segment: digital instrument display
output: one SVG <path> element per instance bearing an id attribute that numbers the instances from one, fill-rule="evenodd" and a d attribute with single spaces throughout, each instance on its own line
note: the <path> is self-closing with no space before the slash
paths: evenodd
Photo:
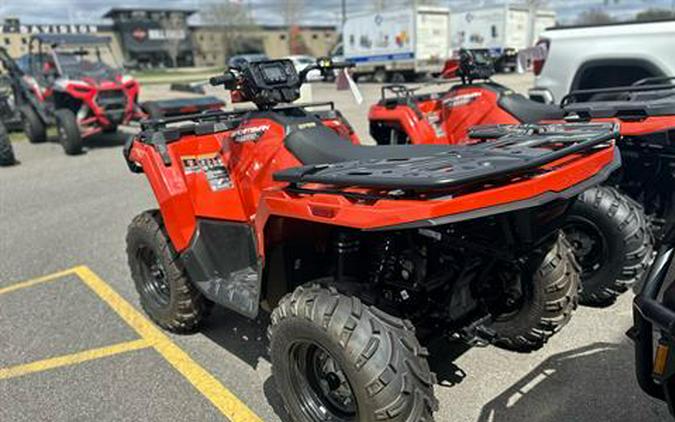
<path id="1" fill-rule="evenodd" d="M 283 67 L 276 63 L 271 65 L 265 66 L 261 66 L 261 68 L 264 80 L 268 83 L 281 83 L 286 81 L 286 75 Z"/>

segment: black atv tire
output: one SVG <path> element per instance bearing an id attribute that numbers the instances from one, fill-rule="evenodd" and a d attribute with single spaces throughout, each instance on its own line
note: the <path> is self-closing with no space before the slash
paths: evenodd
<path id="1" fill-rule="evenodd" d="M 105 127 L 104 127 L 102 131 L 109 134 L 112 133 L 116 133 L 118 130 L 118 125 L 116 124 L 112 124 L 112 125 Z"/>
<path id="2" fill-rule="evenodd" d="M 384 68 L 376 68 L 372 76 L 373 81 L 377 83 L 382 84 L 387 83 L 389 79 L 389 75 L 387 72 Z"/>
<path id="3" fill-rule="evenodd" d="M 161 214 L 156 210 L 149 210 L 142 213 L 135 217 L 129 226 L 126 240 L 128 261 L 132 277 L 140 297 L 141 306 L 149 317 L 159 326 L 171 332 L 184 334 L 195 332 L 210 310 L 212 303 L 203 296 L 190 281 L 186 272 L 165 231 Z"/>
<path id="4" fill-rule="evenodd" d="M 0 121 L 0 166 L 10 166 L 16 163 L 15 157 L 9 136 L 7 131 L 4 125 Z"/>
<path id="5" fill-rule="evenodd" d="M 547 242 L 535 250 L 528 263 L 528 270 L 524 275 L 530 282 L 523 283 L 525 288 L 525 301 L 516 313 L 495 321 L 489 328 L 496 333 L 494 344 L 503 349 L 524 353 L 535 351 L 543 347 L 548 340 L 552 336 L 568 323 L 578 303 L 580 272 L 570 245 L 561 232 L 553 242 Z"/>
<path id="6" fill-rule="evenodd" d="M 357 298 L 341 295 L 334 289 L 312 284 L 299 287 L 291 294 L 284 296 L 272 314 L 268 333 L 273 376 L 290 418 L 293 422 L 334 421 L 433 421 L 433 412 L 439 408 L 433 392 L 435 379 L 426 360 L 427 350 L 420 346 L 411 323 L 389 315 L 374 307 L 365 305 Z M 339 402 L 327 390 L 350 398 L 351 407 Z M 326 373 L 327 363 L 332 363 L 332 371 Z M 342 406 L 343 413 L 337 411 Z"/>
<path id="7" fill-rule="evenodd" d="M 41 143 L 47 141 L 46 126 L 34 109 L 29 105 L 24 105 L 19 108 L 22 119 L 24 132 L 30 143 Z"/>
<path id="8" fill-rule="evenodd" d="M 574 247 L 576 256 L 582 270 L 581 280 L 582 290 L 579 302 L 583 305 L 601 307 L 610 305 L 616 301 L 617 297 L 642 277 L 649 265 L 653 248 L 653 240 L 647 219 L 641 206 L 612 187 L 597 186 L 582 193 L 571 207 L 564 230 L 568 239 Z"/>
<path id="9" fill-rule="evenodd" d="M 55 117 L 59 141 L 67 155 L 77 155 L 82 153 L 82 139 L 75 114 L 70 109 L 59 109 L 55 111 Z"/>

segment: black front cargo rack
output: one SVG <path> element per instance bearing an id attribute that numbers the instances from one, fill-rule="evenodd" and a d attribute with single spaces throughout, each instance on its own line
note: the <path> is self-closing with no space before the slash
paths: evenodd
<path id="1" fill-rule="evenodd" d="M 446 151 L 423 157 L 380 159 L 309 165 L 284 170 L 274 174 L 274 180 L 289 182 L 288 190 L 304 193 L 326 193 L 345 194 L 344 188 L 362 188 L 388 191 L 381 196 L 397 196 L 391 192 L 422 192 L 448 190 L 478 183 L 496 183 L 507 178 L 537 174 L 544 172 L 543 166 L 571 154 L 590 152 L 598 148 L 608 147 L 611 141 L 618 137 L 618 126 L 608 123 L 566 123 L 547 125 L 497 125 L 476 127 L 471 133 L 471 137 L 477 139 L 477 143 L 459 146 L 448 146 Z M 316 183 L 332 187 L 307 188 L 304 184 Z M 403 146 L 403 148 L 415 148 L 415 146 Z"/>

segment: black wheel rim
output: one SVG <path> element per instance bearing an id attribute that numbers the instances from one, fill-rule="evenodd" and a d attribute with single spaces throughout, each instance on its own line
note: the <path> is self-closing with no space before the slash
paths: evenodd
<path id="1" fill-rule="evenodd" d="M 334 357 L 321 346 L 310 340 L 296 342 L 289 348 L 291 388 L 298 399 L 302 412 L 312 420 L 321 421 L 358 421 L 356 400 L 351 386 L 344 372 Z"/>
<path id="2" fill-rule="evenodd" d="M 140 266 L 142 282 L 141 289 L 142 295 L 155 307 L 162 308 L 169 305 L 171 297 L 170 287 L 168 281 L 166 273 L 157 256 L 153 250 L 146 247 L 139 249 L 137 254 Z"/>
<path id="3" fill-rule="evenodd" d="M 488 308 L 493 316 L 494 322 L 505 322 L 510 320 L 517 316 L 521 311 L 526 302 L 531 298 L 532 293 L 527 284 L 523 283 L 521 275 L 511 270 L 503 270 L 498 272 L 498 284 L 499 288 L 493 290 L 500 293 L 491 299 Z"/>
<path id="4" fill-rule="evenodd" d="M 564 232 L 568 240 L 573 246 L 575 256 L 582 269 L 582 277 L 587 278 L 593 276 L 602 268 L 609 258 L 609 252 L 607 246 L 607 239 L 598 226 L 590 220 L 578 218 L 571 222 L 564 227 Z"/>
<path id="5" fill-rule="evenodd" d="M 66 142 L 68 137 L 65 129 L 64 126 L 60 125 L 59 124 L 58 129 L 59 138 L 62 143 Z"/>

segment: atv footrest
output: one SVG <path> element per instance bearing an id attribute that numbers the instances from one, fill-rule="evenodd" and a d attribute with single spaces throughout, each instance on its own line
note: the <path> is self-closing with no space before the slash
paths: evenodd
<path id="1" fill-rule="evenodd" d="M 380 159 L 309 165 L 288 169 L 274 174 L 275 180 L 289 182 L 296 188 L 298 184 L 316 183 L 342 187 L 355 187 L 381 189 L 422 190 L 443 190 L 482 182 L 493 183 L 506 178 L 536 174 L 547 171 L 542 166 L 569 155 L 589 151 L 616 138 L 617 130 L 613 124 L 557 124 L 553 125 L 524 125 L 516 126 L 502 125 L 478 127 L 470 134 L 474 138 L 492 141 L 460 146 L 448 146 L 446 151 L 423 157 Z"/>

